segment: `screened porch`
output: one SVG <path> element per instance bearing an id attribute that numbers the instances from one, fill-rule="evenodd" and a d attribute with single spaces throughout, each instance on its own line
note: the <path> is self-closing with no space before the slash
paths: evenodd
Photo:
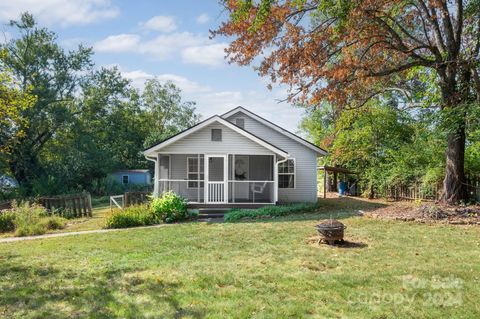
<path id="1" fill-rule="evenodd" d="M 275 188 L 274 171 L 275 155 L 270 155 L 202 154 L 158 154 L 158 176 L 156 176 L 157 190 L 160 196 L 163 192 L 172 191 L 187 199 L 189 203 L 220 204 L 275 204 Z"/>

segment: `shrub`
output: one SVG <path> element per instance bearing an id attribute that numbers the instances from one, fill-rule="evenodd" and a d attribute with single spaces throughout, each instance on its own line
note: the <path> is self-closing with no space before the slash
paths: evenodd
<path id="1" fill-rule="evenodd" d="M 57 216 L 48 214 L 45 208 L 39 205 L 26 202 L 18 204 L 15 201 L 10 212 L 14 217 L 13 221 L 15 230 L 15 236 L 28 236 L 45 234 L 49 230 L 59 229 L 64 228 L 66 220 L 64 218 Z"/>
<path id="2" fill-rule="evenodd" d="M 13 212 L 6 210 L 8 211 L 0 212 L 0 233 L 13 231 L 15 228 L 14 219 L 15 221 L 15 215 Z"/>
<path id="3" fill-rule="evenodd" d="M 11 211 L 15 214 L 15 234 L 18 236 L 23 236 L 44 234 L 47 229 L 41 225 L 39 223 L 42 217 L 46 216 L 46 212 L 45 208 L 41 206 L 36 204 L 32 204 L 25 202 L 18 204 L 14 201 L 13 206 Z"/>
<path id="4" fill-rule="evenodd" d="M 168 192 L 164 194 L 163 193 L 162 197 L 153 199 L 151 206 L 154 215 L 163 221 L 167 223 L 185 220 L 194 216 L 188 212 L 187 208 L 187 204 L 186 200 L 182 197 L 173 192 Z"/>
<path id="5" fill-rule="evenodd" d="M 47 230 L 56 230 L 65 228 L 66 223 L 66 219 L 59 216 L 51 216 L 43 218 L 39 221 L 39 224 Z"/>
<path id="6" fill-rule="evenodd" d="M 159 219 L 152 213 L 148 206 L 144 205 L 134 205 L 126 208 L 122 210 L 115 210 L 108 215 L 107 216 L 106 221 L 105 228 L 126 228 L 131 227 L 151 225 L 159 223 Z"/>
<path id="7" fill-rule="evenodd" d="M 300 204 L 295 204 L 272 206 L 266 206 L 256 209 L 231 209 L 228 213 L 224 215 L 224 222 L 233 222 L 238 221 L 244 219 L 258 219 L 279 217 L 297 213 L 306 213 L 314 211 L 318 208 L 318 203 L 298 203 Z"/>

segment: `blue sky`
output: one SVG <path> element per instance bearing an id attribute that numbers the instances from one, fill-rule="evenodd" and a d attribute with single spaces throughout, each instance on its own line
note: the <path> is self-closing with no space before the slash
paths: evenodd
<path id="1" fill-rule="evenodd" d="M 156 77 L 164 81 L 171 80 L 183 90 L 185 99 L 197 102 L 197 110 L 205 117 L 225 112 L 234 107 L 241 105 L 273 121 L 289 130 L 296 131 L 303 111 L 284 102 L 278 104 L 278 100 L 286 97 L 286 89 L 278 87 L 271 91 L 266 88 L 267 80 L 260 78 L 252 68 L 228 64 L 224 59 L 224 49 L 228 44 L 228 39 L 222 38 L 209 39 L 209 29 L 215 29 L 226 16 L 217 0 L 200 1 L 186 0 L 169 1 L 141 0 L 132 1 L 86 0 L 2 0 L 0 4 L 0 21 L 3 25 L 1 29 L 8 35 L 9 29 L 5 24 L 11 19 L 16 19 L 22 11 L 28 11 L 35 15 L 41 26 L 45 26 L 58 33 L 60 43 L 67 49 L 73 49 L 80 43 L 94 47 L 94 60 L 97 66 L 118 66 L 124 76 L 132 80 L 133 84 L 140 89 L 147 78 Z"/>

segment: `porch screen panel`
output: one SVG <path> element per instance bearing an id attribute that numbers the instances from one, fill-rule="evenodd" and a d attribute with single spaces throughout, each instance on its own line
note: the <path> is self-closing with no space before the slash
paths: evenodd
<path id="1" fill-rule="evenodd" d="M 159 174 L 159 179 L 169 179 L 170 175 L 170 157 L 168 156 L 161 155 L 160 158 L 160 165 Z"/>
<path id="2" fill-rule="evenodd" d="M 159 155 L 159 174 L 158 178 L 162 180 L 165 180 L 170 179 L 171 174 L 170 161 L 170 156 L 163 155 Z M 160 193 L 162 193 L 168 191 L 170 187 L 170 183 L 166 181 L 161 181 L 163 182 L 154 181 L 159 183 L 159 189 Z"/>

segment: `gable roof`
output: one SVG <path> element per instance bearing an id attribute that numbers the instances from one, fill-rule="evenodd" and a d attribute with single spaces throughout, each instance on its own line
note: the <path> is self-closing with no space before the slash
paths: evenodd
<path id="1" fill-rule="evenodd" d="M 185 130 L 150 147 L 144 150 L 144 155 L 146 156 L 179 140 L 209 125 L 213 123 L 219 123 L 225 126 L 246 137 L 256 143 L 262 146 L 283 157 L 287 157 L 290 155 L 285 151 L 257 136 L 229 122 L 217 115 L 215 115 Z"/>
<path id="2" fill-rule="evenodd" d="M 258 115 L 240 106 L 235 108 L 220 116 L 223 118 L 227 118 L 237 113 L 242 112 L 263 124 L 284 135 L 309 148 L 321 155 L 327 155 L 328 153 L 327 151 L 306 140 L 295 134 L 281 127 Z"/>

